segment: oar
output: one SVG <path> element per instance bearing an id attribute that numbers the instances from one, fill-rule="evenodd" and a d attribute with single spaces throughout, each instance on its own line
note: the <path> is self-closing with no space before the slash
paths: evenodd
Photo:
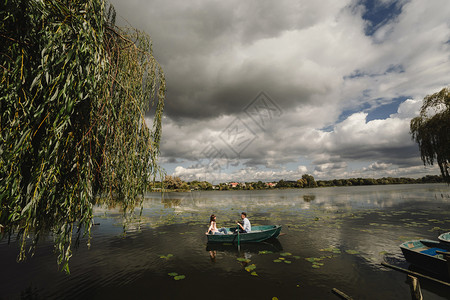
<path id="1" fill-rule="evenodd" d="M 240 231 L 239 224 L 237 229 L 238 239 L 238 252 L 240 252 L 240 232 L 239 234 Z"/>

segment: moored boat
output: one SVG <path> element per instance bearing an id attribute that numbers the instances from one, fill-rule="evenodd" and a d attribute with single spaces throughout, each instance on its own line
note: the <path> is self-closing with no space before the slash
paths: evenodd
<path id="1" fill-rule="evenodd" d="M 281 231 L 282 226 L 278 225 L 264 225 L 260 226 L 252 226 L 251 232 L 247 233 L 232 233 L 237 228 L 226 228 L 228 233 L 229 234 L 207 234 L 208 243 L 238 243 L 260 242 L 269 239 L 278 237 Z"/>
<path id="2" fill-rule="evenodd" d="M 414 241 L 403 242 L 400 246 L 402 252 L 406 260 L 410 263 L 420 268 L 428 271 L 433 273 L 442 275 L 449 276 L 449 262 L 445 259 L 443 254 L 440 253 L 445 252 L 450 252 L 450 244 L 429 240 L 412 240 Z"/>
<path id="3" fill-rule="evenodd" d="M 438 239 L 442 242 L 446 243 L 450 245 L 450 232 L 446 232 L 448 233 L 444 233 L 440 235 L 439 235 Z"/>

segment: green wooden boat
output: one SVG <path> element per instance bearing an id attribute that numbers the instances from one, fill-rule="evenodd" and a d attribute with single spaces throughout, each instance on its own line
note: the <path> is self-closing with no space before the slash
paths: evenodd
<path id="1" fill-rule="evenodd" d="M 249 233 L 232 233 L 237 228 L 226 228 L 228 233 L 229 234 L 217 234 L 215 235 L 211 234 L 207 234 L 208 243 L 241 243 L 260 242 L 269 239 L 278 237 L 281 231 L 282 226 L 278 225 L 264 225 L 262 226 L 252 226 L 252 231 Z"/>
<path id="2" fill-rule="evenodd" d="M 450 243 L 444 243 L 436 241 L 421 239 L 423 240 L 414 240 L 405 242 L 400 245 L 401 250 L 406 260 L 410 263 L 420 268 L 436 274 L 448 276 L 450 267 L 449 264 L 441 253 L 450 252 Z"/>
<path id="3" fill-rule="evenodd" d="M 450 244 L 450 232 L 446 232 L 448 233 L 444 233 L 440 235 L 439 235 L 438 239 L 442 242 Z"/>

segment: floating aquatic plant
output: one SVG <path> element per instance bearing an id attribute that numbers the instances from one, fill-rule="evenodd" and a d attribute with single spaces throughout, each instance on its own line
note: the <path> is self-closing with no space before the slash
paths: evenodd
<path id="1" fill-rule="evenodd" d="M 340 254 L 341 253 L 340 249 L 332 247 L 327 248 L 321 249 L 318 251 L 327 252 L 332 252 L 336 254 Z"/>
<path id="2" fill-rule="evenodd" d="M 246 271 L 248 272 L 252 272 L 256 267 L 256 265 L 254 264 L 252 264 L 246 267 L 245 268 Z"/>
<path id="3" fill-rule="evenodd" d="M 160 258 L 168 260 L 175 255 L 171 254 L 168 254 L 166 255 L 161 255 Z"/>
<path id="4" fill-rule="evenodd" d="M 179 275 L 179 274 L 175 272 L 168 273 L 168 275 L 172 277 L 174 278 L 172 279 L 179 281 L 177 280 L 181 280 L 185 279 L 186 276 L 184 275 Z"/>
<path id="5" fill-rule="evenodd" d="M 245 258 L 240 258 L 240 257 L 236 259 L 240 262 L 242 262 L 248 263 L 252 260 Z"/>
<path id="6" fill-rule="evenodd" d="M 309 257 L 311 258 L 306 258 L 304 259 L 312 263 L 317 262 L 322 260 L 322 258 L 321 258 Z"/>
<path id="7" fill-rule="evenodd" d="M 442 228 L 438 227 L 433 227 L 433 228 L 429 230 L 427 230 L 431 232 L 438 231 L 442 230 Z"/>

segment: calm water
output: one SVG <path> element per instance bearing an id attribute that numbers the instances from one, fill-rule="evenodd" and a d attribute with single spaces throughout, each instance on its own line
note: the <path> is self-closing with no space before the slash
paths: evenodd
<path id="1" fill-rule="evenodd" d="M 404 274 L 380 266 L 383 259 L 407 268 L 398 245 L 403 241 L 420 237 L 434 239 L 441 233 L 450 230 L 450 188 L 446 185 L 397 185 L 391 186 L 349 187 L 293 190 L 259 191 L 201 192 L 166 194 L 163 200 L 160 194 L 147 194 L 141 221 L 131 221 L 124 235 L 121 216 L 118 210 L 98 207 L 95 212 L 95 222 L 101 224 L 94 227 L 90 250 L 83 241 L 70 262 L 71 276 L 58 271 L 51 240 L 45 241 L 38 248 L 35 256 L 24 263 L 17 263 L 18 244 L 0 241 L 0 299 L 7 299 L 203 299 L 317 299 L 340 299 L 330 291 L 334 287 L 357 299 L 410 299 L 409 288 Z M 216 213 L 218 226 L 232 226 L 242 211 L 246 211 L 252 225 L 283 224 L 282 234 L 276 242 L 242 245 L 240 251 L 233 245 L 207 246 L 205 234 L 210 214 Z M 450 299 L 450 289 L 421 279 L 422 290 L 425 299 Z M 168 273 L 183 275 L 185 279 L 177 280 Z"/>

